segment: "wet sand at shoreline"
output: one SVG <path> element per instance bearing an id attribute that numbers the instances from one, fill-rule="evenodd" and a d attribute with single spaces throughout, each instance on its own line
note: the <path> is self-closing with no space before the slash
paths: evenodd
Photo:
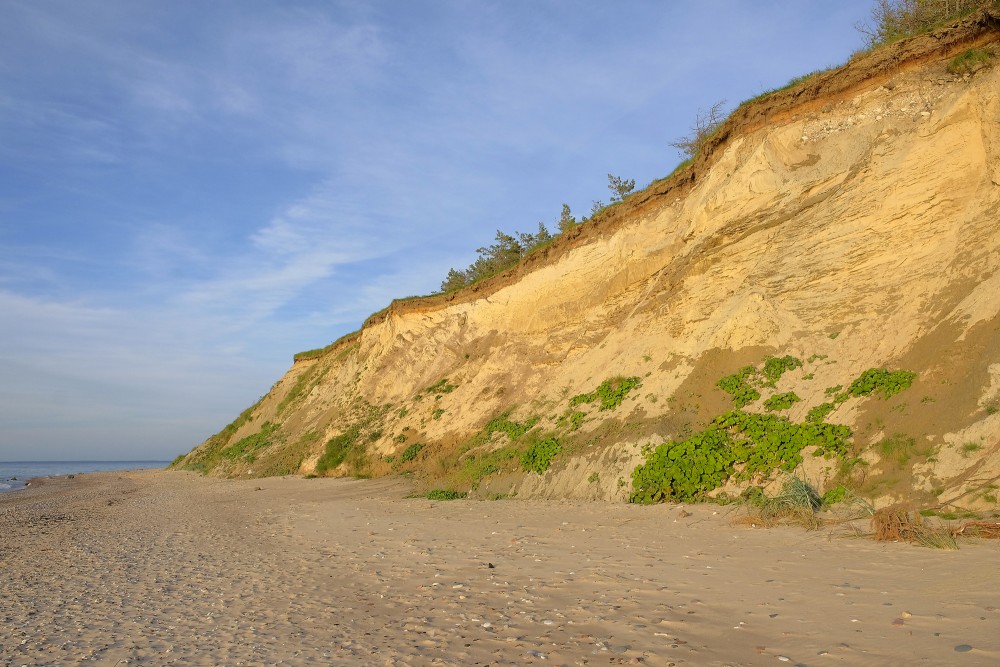
<path id="1" fill-rule="evenodd" d="M 836 532 L 733 527 L 724 510 L 715 506 L 643 507 L 599 503 L 507 500 L 438 502 L 405 497 L 409 489 L 399 480 L 271 479 L 226 482 L 180 472 L 144 471 L 94 474 L 48 481 L 0 498 L 0 665 L 239 665 L 284 664 L 421 665 L 609 665 L 1000 665 L 1000 543 L 969 541 L 955 552 L 847 538 Z"/>

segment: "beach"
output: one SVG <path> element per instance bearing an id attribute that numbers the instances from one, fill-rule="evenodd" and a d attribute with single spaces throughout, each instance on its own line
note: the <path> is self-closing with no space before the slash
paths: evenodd
<path id="1" fill-rule="evenodd" d="M 521 665 L 992 665 L 1000 662 L 1000 543 L 966 540 L 958 552 L 848 537 L 843 530 L 757 529 L 733 524 L 731 510 L 711 505 L 645 507 L 580 501 L 437 501 L 409 497 L 407 481 L 279 478 L 239 481 L 213 479 L 171 470 L 87 474 L 44 481 L 0 497 L 0 665 Z"/>

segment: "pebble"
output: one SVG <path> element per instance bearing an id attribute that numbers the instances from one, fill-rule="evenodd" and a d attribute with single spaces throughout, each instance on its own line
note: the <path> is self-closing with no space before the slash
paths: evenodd
<path id="1" fill-rule="evenodd" d="M 954 651 L 962 653 L 971 651 L 973 647 L 968 644 L 962 644 L 954 646 Z"/>

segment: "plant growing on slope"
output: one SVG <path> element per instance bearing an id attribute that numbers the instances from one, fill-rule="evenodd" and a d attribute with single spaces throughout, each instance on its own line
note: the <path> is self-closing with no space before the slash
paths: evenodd
<path id="1" fill-rule="evenodd" d="M 947 69 L 948 73 L 959 75 L 970 74 L 982 68 L 990 65 L 993 57 L 992 53 L 983 49 L 970 49 L 958 55 L 949 62 Z"/>
<path id="2" fill-rule="evenodd" d="M 521 455 L 521 465 L 526 470 L 542 474 L 549 468 L 552 460 L 562 449 L 560 444 L 556 439 L 549 437 L 534 443 Z"/>
<path id="3" fill-rule="evenodd" d="M 420 443 L 415 443 L 404 449 L 400 456 L 400 461 L 404 463 L 415 460 L 417 456 L 424 447 L 424 445 Z"/>
<path id="4" fill-rule="evenodd" d="M 876 0 L 872 12 L 873 25 L 862 22 L 855 25 L 856 29 L 865 35 L 870 47 L 888 43 L 931 29 L 949 20 L 963 16 L 989 3 L 985 0 Z"/>
<path id="5" fill-rule="evenodd" d="M 428 492 L 425 497 L 430 500 L 451 500 L 462 499 L 466 497 L 468 493 L 453 490 L 443 489 L 435 489 Z"/>
<path id="6" fill-rule="evenodd" d="M 780 394 L 776 394 L 765 400 L 763 404 L 765 408 L 770 411 L 780 411 L 790 409 L 794 403 L 802 401 L 793 391 Z"/>
<path id="7" fill-rule="evenodd" d="M 241 459 L 248 462 L 252 462 L 255 457 L 255 452 L 272 444 L 272 437 L 278 429 L 278 425 L 271 422 L 265 422 L 262 426 L 259 432 L 243 438 L 234 444 L 229 446 L 222 450 L 222 456 L 231 460 L 236 460 Z"/>
<path id="8" fill-rule="evenodd" d="M 704 146 L 724 121 L 726 117 L 724 113 L 725 100 L 721 100 L 712 106 L 707 112 L 699 111 L 694 124 L 691 128 L 691 133 L 674 141 L 670 145 L 679 150 L 686 158 L 692 159 L 698 156 Z"/>
<path id="9" fill-rule="evenodd" d="M 576 395 L 570 401 L 571 408 L 582 404 L 588 404 L 600 400 L 600 411 L 615 410 L 630 392 L 641 385 L 641 378 L 634 376 L 628 377 L 618 376 L 604 381 L 592 392 Z"/>
<path id="10" fill-rule="evenodd" d="M 750 384 L 751 380 L 756 373 L 755 366 L 745 366 L 736 373 L 722 378 L 715 385 L 733 397 L 733 403 L 736 408 L 741 408 L 754 401 L 760 398 L 761 394 Z"/>
<path id="11" fill-rule="evenodd" d="M 764 386 L 774 387 L 778 381 L 785 372 L 799 368 L 803 365 L 801 360 L 789 355 L 782 357 L 776 357 L 770 356 L 766 357 L 763 367 L 761 371 L 765 379 Z"/>
<path id="12" fill-rule="evenodd" d="M 848 395 L 853 397 L 868 396 L 879 390 L 885 399 L 909 388 L 916 377 L 916 373 L 904 370 L 890 371 L 883 368 L 873 368 L 865 371 L 845 390 Z"/>
<path id="13" fill-rule="evenodd" d="M 613 193 L 610 200 L 612 204 L 623 201 L 635 188 L 635 179 L 629 179 L 627 180 L 609 173 L 608 176 L 608 188 Z"/>

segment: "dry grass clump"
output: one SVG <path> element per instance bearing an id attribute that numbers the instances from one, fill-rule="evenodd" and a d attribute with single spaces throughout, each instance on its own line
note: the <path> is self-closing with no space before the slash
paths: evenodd
<path id="1" fill-rule="evenodd" d="M 896 504 L 877 510 L 871 518 L 872 537 L 877 541 L 904 541 L 934 548 L 957 549 L 958 546 L 952 531 L 944 527 L 937 527 L 927 524 L 922 516 L 909 504 Z"/>
<path id="2" fill-rule="evenodd" d="M 976 537 L 984 539 L 1000 539 L 1000 521 L 969 521 L 963 522 L 961 526 L 951 533 L 955 536 Z"/>

